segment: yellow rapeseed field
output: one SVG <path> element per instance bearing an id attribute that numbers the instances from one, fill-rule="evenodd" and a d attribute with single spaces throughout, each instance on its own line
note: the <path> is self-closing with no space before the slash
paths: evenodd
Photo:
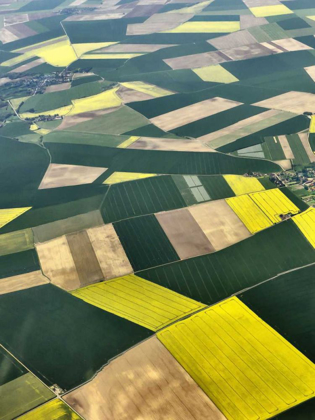
<path id="1" fill-rule="evenodd" d="M 284 5 L 271 5 L 269 6 L 262 6 L 254 7 L 250 8 L 250 11 L 257 17 L 266 17 L 280 15 L 291 14 L 294 12 Z"/>
<path id="2" fill-rule="evenodd" d="M 261 319 L 237 298 L 233 297 L 200 312 L 161 331 L 157 335 L 160 340 L 228 419 L 235 420 L 262 420 L 270 418 L 313 397 L 315 389 L 315 365 L 279 334 Z"/>
<path id="3" fill-rule="evenodd" d="M 93 305 L 143 326 L 151 330 L 155 331 L 175 321 L 204 307 L 205 305 L 158 285 L 134 275 L 130 275 L 96 284 L 74 291 L 72 294 L 88 303 Z"/>
<path id="4" fill-rule="evenodd" d="M 223 67 L 220 65 L 211 65 L 213 66 L 208 66 L 195 69 L 193 69 L 194 73 L 198 75 L 203 81 L 209 82 L 224 83 L 226 84 L 235 82 L 240 81 Z"/>
<path id="5" fill-rule="evenodd" d="M 311 118 L 310 126 L 309 131 L 311 133 L 315 133 L 315 117 L 314 114 Z"/>
<path id="6" fill-rule="evenodd" d="M 42 405 L 34 410 L 24 415 L 19 419 L 24 420 L 46 420 L 50 419 L 57 420 L 81 420 L 81 417 L 80 417 L 68 407 L 65 403 L 58 399 L 54 399 L 54 400 Z"/>
<path id="7" fill-rule="evenodd" d="M 141 137 L 136 136 L 132 136 L 130 137 L 126 140 L 117 146 L 119 148 L 126 148 L 133 143 L 139 139 Z"/>
<path id="8" fill-rule="evenodd" d="M 80 57 L 84 54 L 88 52 L 96 50 L 110 46 L 115 44 L 118 42 L 102 42 L 98 43 L 84 43 L 72 44 L 72 46 L 77 56 Z"/>
<path id="9" fill-rule="evenodd" d="M 226 199 L 227 203 L 240 219 L 251 233 L 255 233 L 267 228 L 273 225 L 271 221 L 255 203 L 249 195 L 242 195 Z"/>
<path id="10" fill-rule="evenodd" d="M 115 87 L 115 88 L 105 91 L 99 94 L 84 98 L 72 100 L 73 106 L 68 115 L 74 115 L 85 112 L 89 112 L 107 108 L 115 107 L 120 106 L 122 102 L 120 98 L 119 98 L 116 93 L 119 87 Z"/>
<path id="11" fill-rule="evenodd" d="M 16 208 L 0 209 L 0 228 L 1 228 L 21 215 L 32 208 L 33 207 L 25 207 L 21 208 Z"/>
<path id="12" fill-rule="evenodd" d="M 224 175 L 224 177 L 227 182 L 235 194 L 236 195 L 248 194 L 249 193 L 261 191 L 265 190 L 265 189 L 258 179 L 251 177 L 246 177 L 238 175 Z"/>
<path id="13" fill-rule="evenodd" d="M 314 248 L 315 248 L 315 210 L 314 208 L 310 208 L 308 209 L 302 213 L 293 217 L 293 220 L 298 227 Z"/>
<path id="14" fill-rule="evenodd" d="M 147 178 L 156 176 L 157 174 L 142 173 L 122 172 L 114 172 L 110 177 L 106 179 L 103 183 L 104 184 L 110 185 L 123 182 Z"/>
<path id="15" fill-rule="evenodd" d="M 274 224 L 282 221 L 280 215 L 290 214 L 295 214 L 299 213 L 299 209 L 292 201 L 288 199 L 286 195 L 282 193 L 279 189 L 273 189 L 269 190 L 266 190 L 262 192 L 248 194 L 257 205 Z"/>
<path id="16" fill-rule="evenodd" d="M 236 21 L 202 21 L 204 22 L 196 21 L 191 22 L 186 22 L 171 30 L 163 31 L 165 33 L 229 33 L 234 32 L 240 30 L 240 23 Z"/>
<path id="17" fill-rule="evenodd" d="M 120 84 L 128 88 L 150 95 L 154 97 L 160 97 L 167 96 L 172 94 L 174 93 L 170 91 L 151 84 L 139 81 L 134 81 L 136 82 L 125 82 Z"/>

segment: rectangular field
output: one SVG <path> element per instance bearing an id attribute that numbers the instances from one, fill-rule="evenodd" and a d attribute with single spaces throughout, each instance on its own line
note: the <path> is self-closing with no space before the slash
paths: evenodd
<path id="1" fill-rule="evenodd" d="M 248 177 L 233 175 L 224 175 L 224 178 L 227 182 L 235 194 L 236 196 L 264 190 L 264 186 L 260 183 L 258 179 L 252 177 Z"/>
<path id="2" fill-rule="evenodd" d="M 27 273 L 0 279 L 0 295 L 17 291 L 49 283 L 49 280 L 44 276 L 43 276 L 41 271 L 39 270 Z"/>
<path id="3" fill-rule="evenodd" d="M 309 209 L 300 214 L 293 217 L 292 219 L 298 227 L 303 234 L 314 248 L 315 248 L 315 209 L 313 208 L 309 208 Z"/>
<path id="4" fill-rule="evenodd" d="M 129 320 L 153 331 L 156 331 L 183 317 L 188 315 L 204 307 L 204 305 L 134 275 L 129 275 L 80 289 L 71 294 L 76 297 L 99 308 Z"/>
<path id="5" fill-rule="evenodd" d="M 315 365 L 304 356 L 279 334 L 261 319 L 237 298 L 233 297 L 172 326 L 158 333 L 158 337 L 167 348 L 228 419 L 267 419 L 312 397 L 315 389 Z"/>
<path id="6" fill-rule="evenodd" d="M 20 420 L 40 420 L 47 419 L 62 420 L 66 418 L 73 420 L 81 420 L 81 418 L 67 405 L 59 399 L 55 399 L 49 402 L 30 412 L 22 416 Z"/>

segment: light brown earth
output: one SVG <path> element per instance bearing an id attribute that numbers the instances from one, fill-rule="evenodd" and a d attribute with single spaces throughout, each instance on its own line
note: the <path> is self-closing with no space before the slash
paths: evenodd
<path id="1" fill-rule="evenodd" d="M 12 42 L 18 39 L 18 36 L 17 36 L 10 31 L 10 27 L 6 28 L 5 27 L 1 29 L 0 34 L 0 40 L 3 44 L 7 43 Z"/>
<path id="2" fill-rule="evenodd" d="M 108 169 L 106 168 L 92 167 L 76 165 L 60 164 L 55 164 L 53 163 L 49 165 L 44 177 L 41 182 L 39 189 L 46 189 L 77 185 L 88 184 L 94 181 Z"/>
<path id="3" fill-rule="evenodd" d="M 295 157 L 290 146 L 286 137 L 287 136 L 278 136 L 278 139 L 283 150 L 284 154 L 287 160 L 288 159 L 294 159 Z"/>
<path id="4" fill-rule="evenodd" d="M 183 151 L 200 152 L 216 152 L 209 147 L 202 144 L 199 140 L 193 139 L 185 139 L 159 138 L 142 137 L 127 147 L 129 149 L 155 150 Z"/>
<path id="5" fill-rule="evenodd" d="M 49 279 L 52 283 L 68 291 L 76 289 L 80 287 L 80 281 L 73 259 L 66 237 L 67 236 L 63 236 L 35 246 L 38 254 L 42 271 Z"/>
<path id="6" fill-rule="evenodd" d="M 102 20 L 119 19 L 125 16 L 126 13 L 117 11 L 110 13 L 104 13 L 84 14 L 79 14 L 70 16 L 66 19 L 64 20 L 69 21 L 91 21 Z"/>
<path id="7" fill-rule="evenodd" d="M 22 23 L 18 23 L 20 24 L 11 25 L 5 28 L 11 31 L 12 33 L 18 37 L 18 39 L 22 39 L 30 36 L 37 35 L 37 32 L 29 28 L 29 27 Z"/>
<path id="8" fill-rule="evenodd" d="M 269 23 L 266 18 L 261 17 L 261 18 L 249 15 L 244 15 L 240 16 L 240 21 L 241 29 L 245 29 L 253 27 L 261 26 Z"/>
<path id="9" fill-rule="evenodd" d="M 252 105 L 261 107 L 286 111 L 298 114 L 302 114 L 306 111 L 315 113 L 315 95 L 311 93 L 291 91 L 265 100 Z"/>
<path id="10" fill-rule="evenodd" d="M 34 234 L 34 238 L 36 243 L 45 242 L 60 236 L 71 233 L 76 232 L 93 227 L 103 225 L 104 223 L 101 215 L 99 210 L 95 210 L 90 212 L 78 215 L 64 219 L 45 224 L 32 228 Z"/>
<path id="11" fill-rule="evenodd" d="M 315 156 L 310 146 L 309 139 L 309 134 L 307 133 L 300 133 L 298 134 L 302 144 L 310 160 L 310 162 L 315 162 Z"/>
<path id="12" fill-rule="evenodd" d="M 116 94 L 121 98 L 124 103 L 128 103 L 133 102 L 153 99 L 156 97 L 141 92 L 130 89 L 124 86 L 120 86 Z"/>
<path id="13" fill-rule="evenodd" d="M 313 66 L 312 66 L 304 68 L 304 69 L 315 83 L 315 65 Z"/>
<path id="14" fill-rule="evenodd" d="M 278 160 L 273 162 L 277 163 L 276 164 L 280 165 L 283 169 L 284 170 L 288 170 L 292 169 L 292 165 L 290 160 Z"/>
<path id="15" fill-rule="evenodd" d="M 92 72 L 87 72 L 89 73 L 74 73 L 73 76 L 73 80 L 78 79 L 84 77 L 92 76 L 96 75 Z"/>
<path id="16" fill-rule="evenodd" d="M 106 280 L 132 273 L 133 271 L 129 261 L 112 224 L 108 224 L 103 226 L 86 230 L 96 255 L 104 277 Z"/>
<path id="17" fill-rule="evenodd" d="M 243 1 L 248 8 L 264 6 L 277 5 L 281 5 L 280 1 L 278 0 L 243 0 Z"/>
<path id="18" fill-rule="evenodd" d="M 243 31 L 239 31 L 234 33 L 218 37 L 207 41 L 210 44 L 219 50 L 229 49 L 257 43 L 256 39 L 248 32 L 248 31 L 244 30 Z"/>
<path id="19" fill-rule="evenodd" d="M 0 295 L 14 292 L 20 290 L 22 290 L 41 285 L 49 283 L 48 279 L 44 276 L 40 270 L 36 271 L 19 275 L 0 279 Z"/>
<path id="20" fill-rule="evenodd" d="M 243 60 L 270 55 L 273 53 L 271 50 L 258 43 L 255 44 L 247 45 L 230 49 L 228 49 L 224 50 L 224 54 L 225 54 L 230 58 L 233 60 Z"/>
<path id="21" fill-rule="evenodd" d="M 4 25 L 6 26 L 13 25 L 19 23 L 27 22 L 29 20 L 28 15 L 29 14 L 22 13 L 21 14 L 17 14 L 9 15 L 5 16 L 4 21 Z"/>
<path id="22" fill-rule="evenodd" d="M 65 395 L 63 399 L 75 410 L 87 420 L 224 420 L 225 418 L 201 389 L 159 341 L 156 337 L 152 337 L 111 362 L 90 382 Z"/>
<path id="23" fill-rule="evenodd" d="M 286 50 L 284 48 L 277 45 L 273 42 L 262 42 L 261 45 L 273 52 L 277 54 L 279 53 L 286 52 Z"/>
<path id="24" fill-rule="evenodd" d="M 175 110 L 158 116 L 149 120 L 154 124 L 163 130 L 168 131 L 185 125 L 201 119 L 235 107 L 241 105 L 241 103 L 227 99 L 216 97 L 181 108 Z"/>
<path id="25" fill-rule="evenodd" d="M 77 232 L 66 235 L 67 240 L 76 268 L 80 281 L 80 288 L 96 282 L 103 280 L 103 275 L 95 253 L 91 243 L 88 235 L 86 231 L 80 231 L 82 232 Z"/>
<path id="26" fill-rule="evenodd" d="M 64 83 L 48 86 L 45 91 L 45 93 L 54 92 L 56 92 L 66 90 L 70 88 L 71 86 L 71 82 L 67 82 L 65 83 Z"/>
<path id="27" fill-rule="evenodd" d="M 312 48 L 295 39 L 291 38 L 285 38 L 287 39 L 274 40 L 273 43 L 283 48 L 287 51 L 296 51 L 307 50 L 311 50 Z"/>
<path id="28" fill-rule="evenodd" d="M 180 258 L 183 259 L 189 258 L 204 254 L 210 253 L 215 251 L 208 239 L 198 224 L 187 209 L 180 209 L 180 210 L 158 213 L 156 217 L 160 224 Z"/>
<path id="29" fill-rule="evenodd" d="M 227 61 L 231 61 L 231 59 L 219 51 L 212 51 L 214 52 L 209 52 L 178 57 L 163 60 L 166 64 L 170 66 L 173 70 L 182 69 L 191 69 L 213 65 L 222 63 Z"/>
<path id="30" fill-rule="evenodd" d="M 199 225 L 209 240 L 216 251 L 227 247 L 251 236 L 250 232 L 224 200 L 218 200 L 189 207 L 188 209 Z"/>
<path id="31" fill-rule="evenodd" d="M 45 60 L 40 58 L 20 66 L 10 71 L 9 73 L 21 73 L 29 70 L 36 67 L 41 64 L 45 62 Z"/>
<path id="32" fill-rule="evenodd" d="M 129 24 L 127 27 L 127 36 L 133 35 L 137 35 L 150 34 L 173 29 L 192 18 L 194 14 L 186 13 L 158 13 L 160 14 L 155 14 L 148 18 L 145 22 L 137 24 Z"/>
<path id="33" fill-rule="evenodd" d="M 176 46 L 176 44 L 116 44 L 108 47 L 102 48 L 96 51 L 99 52 L 104 52 L 108 53 L 112 52 L 131 53 L 152 52 L 158 51 L 158 50 L 162 49 Z"/>
<path id="34" fill-rule="evenodd" d="M 58 126 L 56 130 L 65 130 L 68 128 L 78 124 L 82 122 L 88 121 L 99 116 L 110 113 L 117 110 L 119 108 L 117 107 L 113 107 L 115 108 L 110 108 L 91 112 L 87 112 L 71 116 L 65 116 L 63 119 L 62 123 Z"/>

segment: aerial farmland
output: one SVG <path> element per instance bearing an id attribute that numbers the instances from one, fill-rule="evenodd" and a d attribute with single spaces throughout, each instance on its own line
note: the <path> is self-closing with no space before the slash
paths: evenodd
<path id="1" fill-rule="evenodd" d="M 0 0 L 0 420 L 315 420 L 315 0 Z"/>

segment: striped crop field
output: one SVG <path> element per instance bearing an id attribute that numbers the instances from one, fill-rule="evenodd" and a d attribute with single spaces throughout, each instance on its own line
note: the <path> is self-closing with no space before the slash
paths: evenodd
<path id="1" fill-rule="evenodd" d="M 273 223 L 277 223 L 282 221 L 281 215 L 292 214 L 296 214 L 300 211 L 298 207 L 285 195 L 278 189 L 272 189 L 261 192 L 249 194 L 251 198 L 255 203 L 265 214 Z"/>
<path id="2" fill-rule="evenodd" d="M 258 179 L 251 177 L 245 177 L 237 175 L 224 175 L 224 177 L 227 182 L 235 194 L 236 196 L 265 190 L 264 186 L 262 185 Z"/>
<path id="3" fill-rule="evenodd" d="M 257 419 L 268 419 L 313 397 L 315 389 L 315 365 L 279 334 L 261 319 L 237 298 L 233 297 L 211 307 L 183 321 L 176 323 L 157 334 L 159 339 L 228 419 L 232 420 Z"/>
<path id="4" fill-rule="evenodd" d="M 298 227 L 314 248 L 315 248 L 315 209 L 313 208 L 309 208 L 309 209 L 300 214 L 293 217 L 293 220 Z"/>
<path id="5" fill-rule="evenodd" d="M 242 196 L 233 197 L 226 199 L 227 203 L 241 220 L 245 225 L 249 231 L 253 234 L 269 227 L 272 226 L 272 222 L 258 206 L 254 202 L 249 195 L 240 195 Z"/>
<path id="6" fill-rule="evenodd" d="M 158 285 L 134 275 L 130 275 L 89 286 L 72 292 L 73 295 L 99 308 L 107 311 L 136 323 L 151 330 L 156 331 L 179 319 L 205 307 L 205 305 Z"/>
<path id="7" fill-rule="evenodd" d="M 152 177 L 158 175 L 156 174 L 139 173 L 129 172 L 115 172 L 107 178 L 103 183 L 109 185 L 124 182 L 142 179 Z"/>

